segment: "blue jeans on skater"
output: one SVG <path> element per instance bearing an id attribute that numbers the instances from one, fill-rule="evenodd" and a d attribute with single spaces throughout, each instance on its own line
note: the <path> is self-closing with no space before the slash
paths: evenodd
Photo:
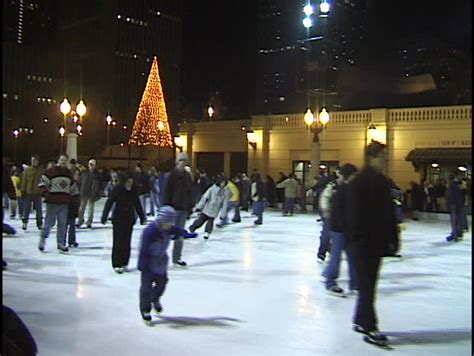
<path id="1" fill-rule="evenodd" d="M 257 219 L 254 223 L 259 225 L 263 223 L 263 217 L 264 205 L 264 201 L 262 200 L 258 201 L 254 201 L 253 204 L 253 208 L 255 213 L 257 217 Z"/>
<path id="2" fill-rule="evenodd" d="M 289 213 L 289 214 L 293 215 L 294 211 L 294 208 L 295 198 L 293 198 L 285 197 L 284 203 L 283 214 Z"/>
<path id="3" fill-rule="evenodd" d="M 157 275 L 152 273 L 148 271 L 141 271 L 141 283 L 139 292 L 139 296 L 140 310 L 143 312 L 151 312 L 151 303 L 155 304 L 159 303 L 160 298 L 163 294 L 165 290 L 166 286 L 168 282 L 168 278 L 166 274 L 162 275 Z"/>
<path id="4" fill-rule="evenodd" d="M 158 210 L 161 206 L 160 202 L 159 193 L 150 192 L 150 196 L 152 205 L 152 207 L 153 205 L 155 210 L 151 209 L 151 212 L 153 213 L 153 217 L 155 215 L 155 211 L 159 211 Z"/>
<path id="5" fill-rule="evenodd" d="M 24 210 L 22 213 L 23 219 L 23 223 L 24 223 L 28 224 L 32 203 L 36 212 L 36 223 L 38 228 L 41 228 L 43 220 L 42 201 L 42 199 L 41 194 L 26 194 L 24 197 Z"/>
<path id="6" fill-rule="evenodd" d="M 58 222 L 57 227 L 57 244 L 64 247 L 66 246 L 66 230 L 68 210 L 68 204 L 58 204 L 46 203 L 46 214 L 44 223 L 40 234 L 41 238 L 48 238 L 49 234 L 57 219 Z"/>
<path id="7" fill-rule="evenodd" d="M 71 217 L 73 218 L 68 218 L 66 226 L 66 232 L 68 235 L 68 245 L 72 245 L 76 243 L 76 217 Z"/>
<path id="8" fill-rule="evenodd" d="M 224 204 L 223 211 L 221 215 L 219 225 L 224 225 L 228 224 L 228 213 L 233 210 L 234 214 L 232 220 L 234 222 L 238 222 L 241 220 L 239 202 L 226 202 L 228 203 Z"/>
<path id="9" fill-rule="evenodd" d="M 337 286 L 337 280 L 339 276 L 340 266 L 341 261 L 342 251 L 345 251 L 347 258 L 348 263 L 349 281 L 349 288 L 352 290 L 358 289 L 357 287 L 356 276 L 354 267 L 353 260 L 351 253 L 347 249 L 345 237 L 343 233 L 339 232 L 329 231 L 330 238 L 331 244 L 331 250 L 329 262 L 324 271 L 323 270 L 323 275 L 326 279 L 325 284 L 327 289 L 333 286 Z"/>
<path id="10" fill-rule="evenodd" d="M 330 244 L 329 223 L 329 219 L 327 218 L 321 217 L 323 223 L 322 228 L 319 239 L 320 239 L 320 243 L 318 251 L 318 257 L 322 258 L 324 260 L 326 256 L 326 254 L 329 250 Z"/>
<path id="11" fill-rule="evenodd" d="M 139 194 L 139 198 L 142 208 L 142 209 L 145 215 L 147 214 L 146 207 L 146 194 L 141 194 L 140 196 Z M 136 217 L 137 215 L 135 211 Z"/>
<path id="12" fill-rule="evenodd" d="M 172 258 L 172 262 L 175 263 L 181 260 L 183 247 L 183 240 L 180 238 L 173 241 Z M 176 210 L 177 215 L 176 222 L 176 226 L 180 228 L 185 228 L 186 221 L 188 216 L 188 212 L 181 210 Z"/>
<path id="13" fill-rule="evenodd" d="M 446 240 L 450 241 L 455 239 L 458 237 L 462 237 L 462 225 L 463 213 L 462 215 L 463 208 L 461 208 L 455 205 L 449 205 L 448 208 L 450 215 L 451 229 L 451 233 Z"/>

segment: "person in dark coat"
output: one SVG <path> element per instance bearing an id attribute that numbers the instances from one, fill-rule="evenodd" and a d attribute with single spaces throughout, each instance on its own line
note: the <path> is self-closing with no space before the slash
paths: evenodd
<path id="1" fill-rule="evenodd" d="M 80 174 L 78 169 L 73 165 L 69 165 L 69 168 L 71 171 L 73 179 L 73 183 L 71 187 L 70 196 L 68 207 L 68 211 L 66 227 L 66 231 L 68 243 L 69 247 L 78 247 L 78 244 L 76 240 L 76 218 L 78 217 L 80 205 L 80 197 L 79 186 Z"/>
<path id="2" fill-rule="evenodd" d="M 2 314 L 2 354 L 6 356 L 32 356 L 37 355 L 38 351 L 36 342 L 30 331 L 26 325 L 15 311 L 7 306 L 3 305 Z"/>
<path id="3" fill-rule="evenodd" d="M 377 279 L 382 257 L 386 254 L 398 250 L 398 238 L 396 218 L 392 200 L 389 180 L 383 172 L 387 164 L 387 155 L 384 144 L 373 141 L 366 147 L 366 165 L 348 186 L 347 199 L 347 235 L 348 247 L 354 257 L 356 276 L 359 288 L 359 292 L 353 321 L 355 331 L 366 334 L 364 340 L 382 345 L 388 342 L 386 336 L 378 331 L 378 323 L 374 305 Z"/>
<path id="4" fill-rule="evenodd" d="M 189 157 L 184 153 L 179 153 L 176 158 L 176 167 L 169 175 L 166 180 L 163 200 L 163 204 L 171 206 L 177 211 L 177 217 L 176 226 L 180 228 L 184 228 L 186 220 L 193 207 L 192 182 L 191 174 L 186 171 L 185 167 Z M 183 241 L 181 238 L 174 241 L 172 256 L 172 260 L 173 264 L 183 267 L 188 264 L 182 260 Z"/>
<path id="5" fill-rule="evenodd" d="M 337 176 L 335 187 L 335 191 L 330 200 L 329 218 L 330 251 L 330 258 L 328 263 L 322 274 L 325 278 L 325 286 L 327 291 L 331 294 L 339 296 L 344 296 L 344 290 L 338 286 L 337 280 L 339 275 L 342 251 L 346 253 L 348 263 L 349 281 L 349 288 L 352 292 L 358 289 L 353 257 L 350 250 L 347 249 L 346 226 L 346 208 L 347 186 L 351 179 L 353 179 L 357 171 L 357 167 L 349 163 L 345 164 L 336 172 Z"/>
<path id="6" fill-rule="evenodd" d="M 260 173 L 255 173 L 252 184 L 251 189 L 251 195 L 253 202 L 253 209 L 257 218 L 254 222 L 255 225 L 261 225 L 263 222 L 263 214 L 265 205 L 266 197 L 265 185 L 261 178 Z"/>
<path id="7" fill-rule="evenodd" d="M 285 195 L 285 193 L 284 195 L 285 188 L 276 188 L 276 195 L 277 203 L 284 203 Z M 288 178 L 283 172 L 279 172 L 279 177 L 277 181 L 276 180 L 276 185 L 277 185 L 284 181 Z"/>
<path id="8" fill-rule="evenodd" d="M 134 185 L 134 189 L 138 192 L 140 203 L 145 214 L 146 212 L 146 197 L 149 196 L 151 188 L 150 185 L 150 176 L 143 171 L 143 166 L 139 163 L 135 166 L 135 171 L 133 175 Z"/>
<path id="9" fill-rule="evenodd" d="M 242 209 L 242 211 L 248 211 L 251 200 L 251 187 L 252 183 L 250 179 L 247 177 L 246 173 L 242 173 L 240 176 L 241 188 L 240 194 L 240 198 Z"/>
<path id="10" fill-rule="evenodd" d="M 464 202 L 463 195 L 459 179 L 455 173 L 454 173 L 449 176 L 448 184 L 447 199 L 448 208 L 450 215 L 451 227 L 451 231 L 450 235 L 445 239 L 448 241 L 458 241 L 462 240 L 463 234 L 462 223 L 463 216 Z"/>
<path id="11" fill-rule="evenodd" d="M 276 184 L 273 178 L 269 175 L 267 175 L 266 180 L 266 186 L 267 198 L 268 206 L 273 208 L 275 207 L 276 193 Z"/>
<path id="12" fill-rule="evenodd" d="M 120 274 L 127 270 L 127 266 L 129 262 L 131 249 L 131 239 L 134 225 L 136 221 L 136 215 L 137 213 L 143 226 L 146 222 L 146 217 L 140 203 L 137 191 L 133 187 L 134 182 L 132 176 L 125 174 L 119 174 L 119 183 L 112 191 L 105 204 L 100 222 L 105 225 L 110 211 L 114 204 L 112 216 L 113 234 L 112 259 L 112 266 L 116 272 Z"/>
<path id="13" fill-rule="evenodd" d="M 163 310 L 160 299 L 164 292 L 168 281 L 167 271 L 168 269 L 168 259 L 167 250 L 170 239 L 174 240 L 181 237 L 188 238 L 193 238 L 198 235 L 195 233 L 189 233 L 184 229 L 179 228 L 175 226 L 177 215 L 176 210 L 169 206 L 163 206 L 158 209 L 157 219 L 148 225 L 144 230 L 142 234 L 137 266 L 141 273 L 141 282 L 139 294 L 140 300 L 140 310 L 142 317 L 145 322 L 150 322 L 152 318 L 150 314 L 152 308 L 158 313 Z"/>
<path id="14" fill-rule="evenodd" d="M 78 217 L 78 221 L 77 226 L 80 227 L 84 222 L 84 217 L 86 206 L 89 205 L 88 218 L 86 222 L 86 226 L 91 229 L 94 213 L 95 202 L 99 200 L 101 196 L 102 192 L 102 182 L 101 177 L 97 169 L 97 163 L 95 159 L 90 159 L 88 163 L 89 167 L 88 169 L 81 173 L 80 184 L 80 192 L 81 200 Z"/>
<path id="15" fill-rule="evenodd" d="M 420 211 L 424 210 L 423 209 L 424 203 L 426 199 L 423 186 L 420 185 L 415 182 L 411 182 L 411 196 L 413 215 L 413 220 L 419 220 L 420 216 Z"/>

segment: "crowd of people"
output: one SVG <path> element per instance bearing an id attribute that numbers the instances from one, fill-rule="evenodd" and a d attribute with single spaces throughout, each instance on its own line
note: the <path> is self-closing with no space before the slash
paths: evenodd
<path id="1" fill-rule="evenodd" d="M 150 310 L 161 311 L 160 299 L 168 282 L 167 271 L 168 265 L 167 246 L 173 241 L 171 263 L 181 267 L 188 266 L 182 256 L 184 239 L 197 237 L 196 231 L 205 224 L 203 238 L 209 239 L 215 227 L 221 229 L 231 223 L 241 223 L 241 211 L 250 211 L 255 218 L 254 225 L 262 225 L 265 210 L 269 207 L 276 208 L 282 202 L 282 216 L 294 216 L 296 203 L 304 213 L 309 202 L 319 213 L 322 225 L 316 257 L 319 263 L 327 262 L 322 274 L 325 279 L 325 289 L 333 295 L 348 296 L 338 283 L 342 251 L 346 253 L 349 266 L 349 294 L 357 295 L 356 309 L 353 321 L 355 331 L 365 334 L 366 341 L 382 345 L 387 344 L 387 339 L 378 329 L 378 323 L 374 307 L 375 289 L 382 257 L 400 257 L 400 236 L 403 220 L 403 195 L 395 183 L 384 174 L 386 152 L 384 144 L 373 142 L 366 149 L 366 165 L 360 168 L 348 163 L 338 168 L 330 175 L 322 173 L 308 190 L 293 173 L 285 175 L 281 172 L 277 182 L 270 175 L 263 180 L 261 174 L 255 169 L 249 177 L 244 172 L 229 178 L 223 172 L 211 178 L 203 170 L 191 171 L 186 153 L 177 154 L 175 167 L 169 172 L 162 172 L 155 166 L 146 171 L 140 163 L 136 165 L 133 172 L 125 170 L 111 170 L 108 175 L 98 167 L 96 158 L 89 159 L 86 166 L 61 154 L 56 162 L 47 162 L 44 169 L 37 154 L 31 157 L 31 164 L 9 169 L 3 163 L 3 179 L 4 209 L 10 209 L 10 218 L 21 218 L 23 230 L 27 231 L 31 210 L 34 209 L 39 236 L 38 249 L 44 252 L 52 226 L 56 225 L 56 239 L 58 252 L 67 254 L 81 243 L 76 240 L 76 228 L 94 229 L 94 210 L 98 200 L 106 199 L 100 221 L 104 225 L 111 221 L 113 237 L 111 263 L 115 272 L 119 274 L 129 271 L 132 232 L 137 220 L 143 225 L 147 224 L 147 216 L 158 216 L 143 231 L 137 268 L 141 271 L 140 310 L 143 320 L 150 322 Z M 465 207 L 467 198 L 467 182 L 452 174 L 444 191 L 437 185 L 433 186 L 425 182 L 421 185 L 413 183 L 411 189 L 413 208 L 421 211 L 420 203 L 433 208 L 445 204 L 450 213 L 452 230 L 447 241 L 459 241 L 467 227 Z M 185 225 L 194 213 L 196 217 L 186 231 Z M 3 222 L 3 231 L 8 232 L 11 227 Z M 43 217 L 43 201 L 46 212 Z M 419 217 L 415 212 L 414 219 Z"/>

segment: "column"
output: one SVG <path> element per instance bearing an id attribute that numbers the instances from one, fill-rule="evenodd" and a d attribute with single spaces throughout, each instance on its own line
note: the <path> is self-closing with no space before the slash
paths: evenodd
<path id="1" fill-rule="evenodd" d="M 75 133 L 68 133 L 67 136 L 67 145 L 66 152 L 69 157 L 69 159 L 76 159 L 77 161 L 77 139 L 78 135 Z"/>

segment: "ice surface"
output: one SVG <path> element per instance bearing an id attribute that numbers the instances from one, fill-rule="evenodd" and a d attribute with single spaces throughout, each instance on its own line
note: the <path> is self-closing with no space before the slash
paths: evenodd
<path id="1" fill-rule="evenodd" d="M 355 297 L 339 298 L 326 293 L 320 276 L 323 266 L 315 262 L 321 225 L 313 214 L 298 214 L 292 217 L 283 217 L 277 212 L 265 211 L 263 226 L 254 227 L 248 213 L 243 213 L 242 223 L 230 225 L 221 230 L 216 228 L 208 241 L 199 238 L 185 242 L 183 258 L 189 265 L 187 269 L 170 267 L 168 287 L 162 300 L 164 311 L 153 327 L 144 326 L 138 310 L 139 271 L 119 275 L 113 272 L 110 261 L 112 230 L 110 223 L 105 227 L 98 223 L 104 199 L 96 205 L 94 229 L 78 229 L 77 240 L 81 246 L 66 256 L 56 252 L 55 228 L 47 242 L 47 254 L 37 251 L 39 236 L 32 213 L 28 232 L 22 232 L 19 220 L 6 220 L 19 230 L 19 237 L 3 238 L 3 255 L 10 265 L 3 273 L 3 303 L 15 309 L 29 327 L 37 342 L 41 356 L 86 355 L 146 356 L 153 355 L 379 355 L 386 352 L 362 341 L 362 335 L 351 330 Z M 471 233 L 466 234 L 462 242 L 448 243 L 444 240 L 450 230 L 448 221 L 409 221 L 403 234 L 402 261 L 384 259 L 378 287 L 377 306 L 380 329 L 388 335 L 394 349 L 390 355 L 471 355 Z M 134 230 L 132 258 L 129 266 L 135 268 L 139 236 L 144 227 L 137 225 Z M 347 289 L 347 267 L 343 260 L 339 285 Z"/>

